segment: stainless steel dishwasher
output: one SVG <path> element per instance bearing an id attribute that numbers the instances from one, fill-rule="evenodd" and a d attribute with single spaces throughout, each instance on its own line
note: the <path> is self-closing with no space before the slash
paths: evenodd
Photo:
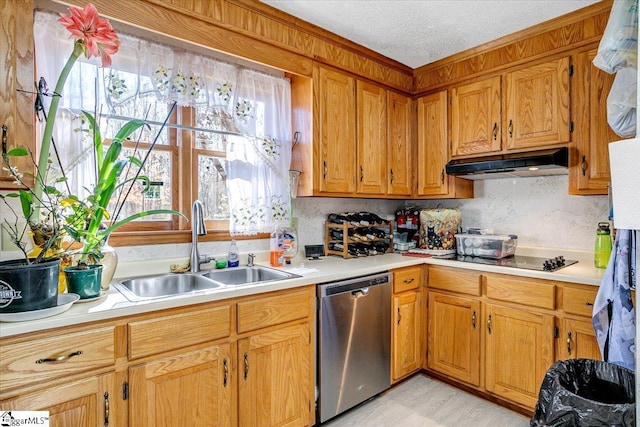
<path id="1" fill-rule="evenodd" d="M 318 285 L 317 292 L 319 301 L 318 316 L 318 418 L 323 422 L 366 400 L 390 387 L 391 298 L 391 273 L 382 273 L 374 275 Z"/>

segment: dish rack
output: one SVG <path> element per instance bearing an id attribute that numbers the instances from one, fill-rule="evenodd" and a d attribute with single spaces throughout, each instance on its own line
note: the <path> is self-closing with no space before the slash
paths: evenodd
<path id="1" fill-rule="evenodd" d="M 353 258 L 363 256 L 369 256 L 393 252 L 393 221 L 389 220 L 382 224 L 358 226 L 347 223 L 338 224 L 329 221 L 325 221 L 325 254 L 341 256 L 344 258 Z M 367 237 L 367 231 L 380 230 L 384 232 L 384 237 L 371 236 L 371 232 Z M 342 239 L 332 238 L 332 230 L 337 230 L 342 232 Z M 375 233 L 382 235 L 379 231 Z"/>

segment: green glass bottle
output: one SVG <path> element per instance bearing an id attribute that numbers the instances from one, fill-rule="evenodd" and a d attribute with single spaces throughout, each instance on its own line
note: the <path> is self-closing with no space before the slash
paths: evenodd
<path id="1" fill-rule="evenodd" d="M 610 231 L 610 227 L 608 222 L 599 222 L 597 232 L 595 243 L 594 263 L 596 268 L 606 268 L 612 251 L 612 243 Z"/>

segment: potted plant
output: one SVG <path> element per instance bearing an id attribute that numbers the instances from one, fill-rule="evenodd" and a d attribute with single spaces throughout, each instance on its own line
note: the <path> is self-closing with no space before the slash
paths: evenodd
<path id="1" fill-rule="evenodd" d="M 66 182 L 66 176 L 49 183 L 50 149 L 54 143 L 52 137 L 60 96 L 69 73 L 80 55 L 101 57 L 103 67 L 110 67 L 111 56 L 117 52 L 120 43 L 115 32 L 108 21 L 99 17 L 95 7 L 90 3 L 83 9 L 71 7 L 69 16 L 62 14 L 58 22 L 64 25 L 75 39 L 74 48 L 58 79 L 46 120 L 38 161 L 30 150 L 17 148 L 1 153 L 6 168 L 21 188 L 16 192 L 0 196 L 14 213 L 15 221 L 4 220 L 4 225 L 12 240 L 24 255 L 22 259 L 0 264 L 0 310 L 7 312 L 18 312 L 55 306 L 57 299 L 59 258 L 69 252 L 70 245 L 60 245 L 64 238 L 69 242 L 78 242 L 82 244 L 77 265 L 69 271 L 101 269 L 87 267 L 91 263 L 96 264 L 102 257 L 102 248 L 111 232 L 123 225 L 143 216 L 159 214 L 183 215 L 175 210 L 161 209 L 140 212 L 119 220 L 121 209 L 132 189 L 134 184 L 150 182 L 142 173 L 148 153 L 142 160 L 134 155 L 126 157 L 121 156 L 122 142 L 143 126 L 145 122 L 138 120 L 130 121 L 121 128 L 107 148 L 103 143 L 95 116 L 85 111 L 82 116 L 87 120 L 92 137 L 97 180 L 84 200 L 71 193 L 68 185 L 61 190 Z M 3 275 L 3 271 L 18 266 L 23 273 L 39 269 L 44 264 L 52 264 L 50 268 L 55 274 L 48 285 L 47 303 L 24 306 L 25 297 L 33 286 L 32 278 L 18 274 Z M 33 186 L 23 177 L 31 175 L 17 170 L 11 163 L 11 157 L 30 155 L 37 166 L 32 176 Z M 28 252 L 25 237 L 30 233 L 34 236 L 34 245 L 41 245 L 37 257 Z M 25 223 L 21 223 L 20 216 L 6 199 L 18 198 Z M 112 213 L 107 210 L 113 194 L 121 194 Z M 42 98 L 42 85 L 38 85 L 37 96 L 40 106 Z M 135 171 L 132 178 L 121 175 L 126 169 Z M 81 291 L 87 299 L 96 293 Z M 107 226 L 102 223 L 106 220 L 111 220 Z M 153 150 L 155 140 L 148 150 Z M 6 143 L 6 131 L 3 136 Z"/>

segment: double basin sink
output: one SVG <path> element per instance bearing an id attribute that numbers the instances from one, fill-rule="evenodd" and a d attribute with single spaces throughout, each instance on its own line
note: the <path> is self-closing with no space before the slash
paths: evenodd
<path id="1" fill-rule="evenodd" d="M 248 285 L 259 283 L 301 277 L 294 274 L 260 266 L 248 266 L 219 270 L 212 270 L 195 273 L 171 273 L 133 278 L 124 280 L 114 285 L 129 301 L 139 301 L 177 296 L 233 287 Z"/>

